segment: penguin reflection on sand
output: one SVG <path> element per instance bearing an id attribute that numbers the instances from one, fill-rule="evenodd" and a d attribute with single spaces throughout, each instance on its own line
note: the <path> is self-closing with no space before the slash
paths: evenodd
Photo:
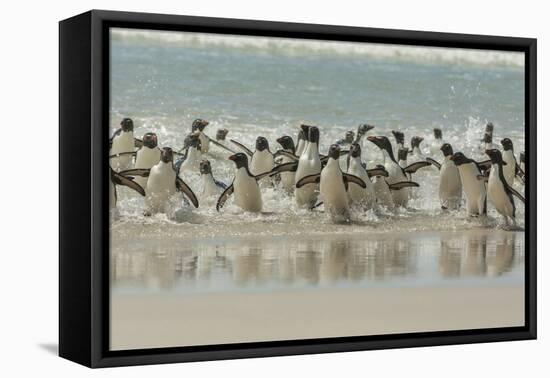
<path id="1" fill-rule="evenodd" d="M 145 192 L 142 186 L 135 182 L 133 177 L 123 175 L 118 173 L 111 168 L 110 169 L 110 186 L 109 190 L 110 198 L 110 209 L 116 208 L 117 198 L 117 192 L 116 185 L 125 186 L 137 192 L 143 196 L 145 196 Z"/>
<path id="2" fill-rule="evenodd" d="M 466 197 L 466 202 L 468 214 L 470 216 L 483 216 L 487 214 L 486 195 L 487 194 L 485 182 L 480 179 L 484 172 L 477 162 L 467 157 L 461 152 L 455 152 L 450 159 L 458 168 L 461 181 Z"/>
<path id="3" fill-rule="evenodd" d="M 222 208 L 229 197 L 233 194 L 234 196 L 234 203 L 242 209 L 249 212 L 261 212 L 263 206 L 261 193 L 258 181 L 270 174 L 269 172 L 256 176 L 251 173 L 249 169 L 247 155 L 243 153 L 238 153 L 230 156 L 228 159 L 233 161 L 236 166 L 235 175 L 232 184 L 226 188 L 224 192 L 220 196 L 217 202 L 216 208 L 218 211 Z"/>
<path id="4" fill-rule="evenodd" d="M 508 226 L 510 220 L 515 228 L 516 224 L 515 215 L 516 209 L 513 196 L 515 196 L 525 204 L 525 200 L 522 195 L 510 186 L 505 179 L 503 167 L 504 167 L 508 164 L 503 161 L 501 152 L 496 149 L 486 150 L 486 154 L 490 157 L 492 165 L 490 171 L 487 186 L 487 195 L 489 200 L 500 214 L 504 217 L 505 223 Z M 480 177 L 479 180 L 484 179 Z"/>
<path id="5" fill-rule="evenodd" d="M 364 189 L 366 188 L 365 182 L 356 176 L 342 172 L 339 164 L 340 150 L 340 146 L 334 143 L 329 149 L 327 164 L 320 173 L 306 176 L 297 181 L 296 188 L 298 189 L 307 184 L 320 183 L 320 196 L 326 210 L 330 215 L 333 220 L 341 220 L 350 222 L 349 203 L 347 190 L 350 183 L 357 185 Z"/>
<path id="6" fill-rule="evenodd" d="M 134 147 L 141 147 L 141 141 L 134 138 L 134 124 L 132 119 L 128 118 L 124 118 L 120 124 L 121 127 L 115 131 L 109 142 L 110 150 L 109 155 L 119 155 L 111 157 L 110 162 L 111 167 L 117 171 L 126 170 L 131 168 L 131 166 L 134 154 Z"/>
<path id="7" fill-rule="evenodd" d="M 422 161 L 411 164 L 404 168 L 399 165 L 394 156 L 392 147 L 389 139 L 385 136 L 369 136 L 367 139 L 381 149 L 384 155 L 385 167 L 388 173 L 386 180 L 392 191 L 392 197 L 395 206 L 399 206 L 406 207 L 409 199 L 409 187 L 415 187 L 419 185 L 410 181 L 407 174 L 415 173 L 418 169 L 432 165 L 428 162 Z"/>
<path id="8" fill-rule="evenodd" d="M 160 162 L 154 166 L 149 170 L 146 191 L 146 215 L 161 212 L 166 212 L 166 208 L 172 196 L 178 191 L 183 192 L 195 207 L 199 206 L 198 200 L 189 186 L 178 176 L 173 164 L 173 152 L 171 148 L 166 147 L 162 149 Z"/>

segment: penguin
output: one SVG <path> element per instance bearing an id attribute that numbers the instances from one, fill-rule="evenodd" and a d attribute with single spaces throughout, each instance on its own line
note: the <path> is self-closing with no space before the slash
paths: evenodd
<path id="1" fill-rule="evenodd" d="M 183 180 L 186 174 L 199 174 L 199 166 L 201 159 L 201 150 L 202 146 L 199 133 L 195 133 L 191 134 L 187 137 L 187 147 L 184 154 L 175 164 L 176 171 L 179 177 Z"/>
<path id="2" fill-rule="evenodd" d="M 452 160 L 459 170 L 460 179 L 466 196 L 466 201 L 467 211 L 469 216 L 483 216 L 487 214 L 486 199 L 487 192 L 486 189 L 485 182 L 479 179 L 484 171 L 475 161 L 467 157 L 461 152 L 455 152 L 449 160 Z"/>
<path id="3" fill-rule="evenodd" d="M 385 167 L 389 175 L 386 179 L 387 182 L 390 187 L 394 184 L 401 184 L 393 187 L 392 194 L 393 201 L 395 206 L 399 206 L 406 207 L 409 199 L 409 187 L 418 186 L 419 185 L 410 185 L 408 186 L 401 183 L 411 182 L 407 175 L 415 172 L 419 169 L 431 165 L 428 161 L 419 161 L 402 168 L 395 159 L 390 141 L 386 136 L 370 136 L 366 139 L 373 143 L 382 150 L 385 160 Z"/>
<path id="4" fill-rule="evenodd" d="M 308 133 L 306 149 L 302 153 L 296 166 L 295 183 L 307 176 L 318 174 L 321 172 L 322 165 L 318 147 L 319 139 L 319 129 L 314 126 L 310 126 L 302 125 L 303 132 Z M 319 187 L 317 183 L 311 183 L 295 189 L 295 196 L 298 206 L 310 208 L 316 204 L 317 194 Z"/>
<path id="5" fill-rule="evenodd" d="M 207 160 L 202 160 L 200 163 L 200 171 L 202 179 L 202 186 L 201 197 L 206 198 L 214 196 L 219 197 L 227 187 L 225 183 L 215 180 L 213 176 L 210 162 Z"/>
<path id="6" fill-rule="evenodd" d="M 294 191 L 295 179 L 295 171 L 288 171 L 280 173 L 281 183 L 282 188 L 286 191 L 290 193 Z M 290 136 L 283 136 L 277 139 L 277 141 L 281 146 L 283 150 L 292 154 L 296 155 L 296 152 L 293 140 Z M 294 159 L 283 155 L 280 159 L 280 164 L 290 163 L 294 161 Z"/>
<path id="7" fill-rule="evenodd" d="M 136 155 L 135 159 L 134 168 L 139 169 L 150 169 L 160 161 L 161 150 L 158 147 L 158 143 L 157 134 L 149 132 L 144 135 L 142 139 L 142 147 L 136 151 Z M 134 180 L 140 185 L 145 188 L 147 183 L 148 178 L 146 177 L 136 176 Z"/>
<path id="8" fill-rule="evenodd" d="M 235 175 L 232 184 L 227 187 L 218 199 L 216 207 L 218 212 L 224 205 L 230 195 L 234 194 L 235 198 L 234 203 L 245 211 L 252 212 L 261 212 L 263 206 L 261 193 L 258 181 L 270 174 L 268 172 L 257 176 L 252 174 L 249 169 L 247 155 L 243 153 L 237 153 L 227 158 L 235 163 L 236 167 Z"/>
<path id="9" fill-rule="evenodd" d="M 233 154 L 236 152 L 231 148 L 225 144 L 226 138 L 227 135 L 229 131 L 227 129 L 221 128 L 216 131 L 216 135 L 214 139 L 208 137 L 210 143 L 211 143 Z"/>
<path id="10" fill-rule="evenodd" d="M 503 168 L 508 164 L 503 161 L 501 152 L 497 149 L 486 150 L 486 154 L 490 157 L 492 164 L 489 175 L 487 186 L 487 196 L 489 200 L 500 214 L 504 217 L 505 223 L 507 226 L 509 223 L 510 219 L 514 228 L 516 225 L 515 215 L 516 209 L 513 196 L 515 196 L 524 203 L 526 202 L 523 196 L 509 185 L 506 180 Z"/>
<path id="11" fill-rule="evenodd" d="M 149 170 L 143 170 L 144 176 L 148 176 L 146 191 L 146 215 L 159 212 L 165 212 L 167 204 L 172 196 L 177 190 L 183 193 L 197 209 L 199 205 L 197 198 L 189 186 L 178 176 L 173 163 L 173 153 L 172 149 L 168 147 L 164 147 L 161 152 L 161 158 L 159 162 Z"/>
<path id="12" fill-rule="evenodd" d="M 431 144 L 430 149 L 430 154 L 433 156 L 437 156 L 440 151 L 441 147 L 445 142 L 443 140 L 442 134 L 442 130 L 439 128 L 435 128 L 433 129 L 434 135 L 434 139 Z"/>
<path id="13" fill-rule="evenodd" d="M 375 128 L 375 126 L 368 124 L 360 124 L 357 129 L 355 141 L 356 144 L 357 142 L 360 146 L 362 143 L 363 139 L 369 131 Z"/>
<path id="14" fill-rule="evenodd" d="M 493 149 L 497 148 L 498 147 L 494 144 L 493 143 L 493 138 L 492 133 L 485 133 L 483 138 L 483 142 L 482 149 L 486 150 Z"/>
<path id="15" fill-rule="evenodd" d="M 501 144 L 503 148 L 502 156 L 503 160 L 506 164 L 503 168 L 504 174 L 505 179 L 509 186 L 513 186 L 516 176 L 524 184 L 524 172 L 519 165 L 516 160 L 514 153 L 513 145 L 512 141 L 508 138 L 501 139 Z"/>
<path id="16" fill-rule="evenodd" d="M 204 132 L 205 127 L 209 125 L 209 121 L 202 119 L 195 119 L 192 124 L 192 133 L 197 134 L 199 138 L 200 142 L 200 151 L 203 153 L 208 153 L 210 144 L 210 139 Z"/>
<path id="17" fill-rule="evenodd" d="M 295 156 L 296 154 L 299 158 L 305 149 L 307 142 L 306 134 L 305 134 L 303 129 L 300 129 L 298 134 L 296 147 L 295 152 Z"/>
<path id="18" fill-rule="evenodd" d="M 406 147 L 402 148 L 401 147 L 398 151 L 398 164 L 403 168 L 404 168 L 409 165 L 408 164 L 407 159 L 408 159 L 409 149 Z"/>
<path id="19" fill-rule="evenodd" d="M 305 176 L 296 182 L 296 188 L 298 189 L 307 184 L 320 184 L 320 196 L 326 210 L 334 221 L 342 219 L 347 222 L 350 222 L 349 201 L 347 192 L 350 182 L 364 189 L 366 188 L 365 182 L 356 176 L 342 172 L 339 161 L 340 153 L 340 147 L 337 143 L 330 146 L 328 154 L 329 158 L 326 165 L 320 173 Z"/>
<path id="20" fill-rule="evenodd" d="M 221 142 L 222 142 L 226 140 L 226 137 L 229 131 L 227 129 L 221 128 L 223 129 L 218 129 L 216 133 L 216 141 Z"/>
<path id="21" fill-rule="evenodd" d="M 431 164 L 439 168 L 439 195 L 441 207 L 444 210 L 455 210 L 460 208 L 462 197 L 462 184 L 459 170 L 453 160 L 451 160 L 453 153 L 452 146 L 448 143 L 444 143 L 440 149 L 443 154 L 444 159 L 442 164 Z"/>
<path id="22" fill-rule="evenodd" d="M 128 187 L 139 193 L 140 195 L 145 196 L 145 192 L 142 186 L 135 182 L 133 177 L 124 175 L 116 172 L 110 167 L 110 190 L 109 188 L 110 196 L 110 202 L 109 200 L 110 209 L 116 208 L 117 200 L 117 191 L 116 186 L 119 185 Z"/>
<path id="23" fill-rule="evenodd" d="M 275 166 L 275 157 L 269 148 L 269 144 L 266 138 L 262 136 L 258 136 L 256 140 L 255 151 L 253 152 L 241 143 L 231 139 L 230 141 L 242 149 L 245 153 L 251 157 L 249 168 L 251 174 L 255 176 L 266 173 L 270 173 Z M 272 184 L 272 180 L 265 180 L 261 185 L 261 187 L 266 187 Z"/>
<path id="24" fill-rule="evenodd" d="M 384 168 L 367 170 L 361 159 L 361 148 L 359 143 L 355 142 L 351 145 L 349 154 L 350 160 L 347 173 L 359 178 L 366 184 L 365 189 L 357 185 L 351 185 L 348 190 L 349 196 L 352 203 L 360 205 L 365 209 L 372 209 L 376 201 L 376 197 L 374 185 L 370 178 L 374 176 L 380 176 L 387 177 L 388 173 Z"/>
<path id="25" fill-rule="evenodd" d="M 115 131 L 109 141 L 110 155 L 116 155 L 111 157 L 110 162 L 111 167 L 116 171 L 120 171 L 130 169 L 133 159 L 134 147 L 141 147 L 141 141 L 135 138 L 134 137 L 134 124 L 132 119 L 128 118 L 124 118 L 120 124 L 121 127 Z"/>
<path id="26" fill-rule="evenodd" d="M 336 144 L 343 146 L 344 145 L 348 145 L 354 142 L 355 138 L 355 132 L 350 130 L 345 133 L 345 137 L 344 138 L 337 141 Z"/>
<path id="27" fill-rule="evenodd" d="M 411 139 L 411 146 L 412 162 L 423 161 L 427 160 L 420 149 L 420 144 L 424 139 L 423 137 L 415 136 L 414 135 Z"/>
<path id="28" fill-rule="evenodd" d="M 404 133 L 400 131 L 396 130 L 392 130 L 392 133 L 395 139 L 396 143 L 396 149 L 403 148 L 405 139 L 404 138 Z"/>

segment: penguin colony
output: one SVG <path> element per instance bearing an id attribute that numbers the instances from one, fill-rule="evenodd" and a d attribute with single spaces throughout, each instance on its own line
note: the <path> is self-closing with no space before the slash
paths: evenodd
<path id="1" fill-rule="evenodd" d="M 294 197 L 297 206 L 316 211 L 323 209 L 334 222 L 351 222 L 351 208 L 363 211 L 373 209 L 406 207 L 416 188 L 422 185 L 421 170 L 439 175 L 439 199 L 442 210 L 457 210 L 464 206 L 469 217 L 482 217 L 487 215 L 487 201 L 491 204 L 502 217 L 506 226 L 516 226 L 516 203 L 526 201 L 515 187 L 525 186 L 525 153 L 521 151 L 519 164 L 516 159 L 512 139 L 503 138 L 499 146 L 493 143 L 493 124 L 488 123 L 479 147 L 488 158 L 483 161 L 475 161 L 445 142 L 441 128 L 434 128 L 434 140 L 426 157 L 420 147 L 424 137 L 412 135 L 410 147 L 405 146 L 405 134 L 399 130 L 392 130 L 393 140 L 383 135 L 367 135 L 375 126 L 360 124 L 356 131 L 347 131 L 342 139 L 333 142 L 325 156 L 319 151 L 320 131 L 317 126 L 301 125 L 295 139 L 287 134 L 275 140 L 281 147 L 273 152 L 266 137 L 258 136 L 253 150 L 236 140 L 227 138 L 228 129 L 218 129 L 213 139 L 204 132 L 209 122 L 202 119 L 195 119 L 181 149 L 160 146 L 156 133 L 146 132 L 141 140 L 134 136 L 134 124 L 131 118 L 124 118 L 110 140 L 110 208 L 116 208 L 118 186 L 126 186 L 145 198 L 144 216 L 167 211 L 168 206 L 200 206 L 211 206 L 220 212 L 229 199 L 244 212 L 263 212 L 262 191 L 266 188 L 274 188 Z M 212 146 L 229 154 L 227 158 L 234 163 L 234 174 L 226 183 L 213 176 L 212 166 L 220 156 L 211 154 Z M 380 152 L 378 161 L 366 163 L 362 158 L 363 141 Z M 198 197 L 186 182 L 189 175 L 200 175 L 202 187 Z"/>

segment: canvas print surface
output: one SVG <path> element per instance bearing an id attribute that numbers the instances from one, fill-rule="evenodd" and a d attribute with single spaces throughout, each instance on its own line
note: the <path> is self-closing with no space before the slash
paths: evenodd
<path id="1" fill-rule="evenodd" d="M 110 32 L 110 350 L 118 350 L 505 327 L 524 326 L 525 182 L 525 74 L 524 53 L 177 32 L 112 28 Z"/>

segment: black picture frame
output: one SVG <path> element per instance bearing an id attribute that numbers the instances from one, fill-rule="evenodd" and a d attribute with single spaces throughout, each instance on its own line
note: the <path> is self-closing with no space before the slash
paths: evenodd
<path id="1" fill-rule="evenodd" d="M 427 346 L 532 339 L 536 338 L 536 70 L 537 61 L 536 39 L 507 37 L 304 24 L 94 10 L 59 22 L 59 187 L 59 356 L 90 367 L 101 367 L 257 357 Z M 526 209 L 525 270 L 525 326 L 521 327 L 316 339 L 119 351 L 109 351 L 109 281 L 108 184 L 107 180 L 109 85 L 109 27 L 116 27 L 329 40 L 516 51 L 525 52 L 525 112 L 527 165 L 529 169 L 525 192 L 528 205 Z"/>

